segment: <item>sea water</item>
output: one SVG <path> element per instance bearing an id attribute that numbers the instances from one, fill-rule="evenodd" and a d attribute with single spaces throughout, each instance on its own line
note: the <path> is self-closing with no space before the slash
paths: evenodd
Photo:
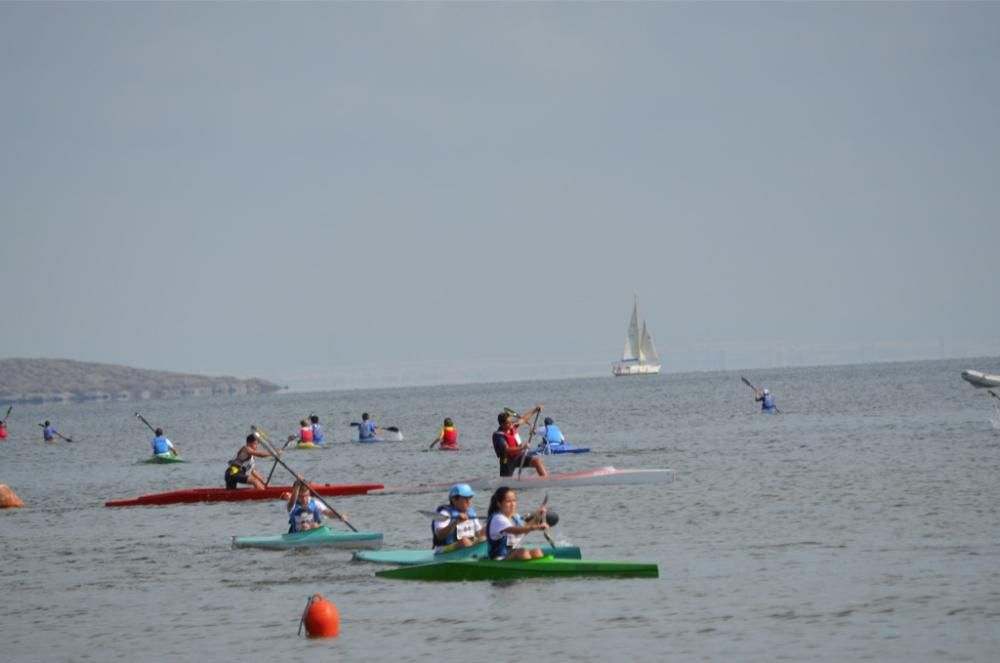
<path id="1" fill-rule="evenodd" d="M 0 442 L 0 479 L 22 496 L 28 508 L 0 511 L 0 661 L 260 660 L 483 660 L 993 661 L 1000 650 L 1000 438 L 990 397 L 960 380 L 961 368 L 997 366 L 989 359 L 754 371 L 747 377 L 774 392 L 781 415 L 762 415 L 736 372 L 271 395 L 247 398 L 15 406 L 10 419 L 11 440 Z M 560 424 L 570 443 L 594 449 L 588 454 L 545 457 L 551 472 L 601 467 L 674 469 L 673 483 L 550 488 L 549 505 L 561 515 L 555 539 L 582 547 L 584 558 L 657 562 L 660 579 L 572 579 L 463 584 L 396 581 L 374 577 L 375 565 L 351 561 L 350 552 L 337 550 L 263 551 L 231 548 L 231 536 L 284 532 L 287 514 L 278 500 L 108 509 L 104 501 L 194 486 L 222 486 L 223 471 L 253 424 L 281 440 L 307 415 L 319 414 L 329 442 L 325 451 L 287 451 L 287 464 L 314 482 L 400 484 L 467 479 L 497 472 L 489 437 L 502 407 L 526 411 L 537 402 Z M 384 531 L 386 549 L 430 547 L 430 522 L 418 513 L 446 501 L 445 494 L 348 496 L 331 502 L 360 529 Z M 296 635 L 307 596 L 320 592 L 340 609 L 342 634 L 336 640 L 312 641 Z M 145 466 L 151 434 L 133 413 L 165 428 L 189 463 Z M 365 445 L 349 442 L 363 410 L 382 426 L 400 426 L 405 441 Z M 425 452 L 447 415 L 457 422 L 461 452 Z M 74 443 L 44 444 L 36 423 L 50 418 Z M 521 491 L 520 510 L 537 507 L 545 491 Z M 479 494 L 473 504 L 485 513 L 489 495 Z"/>

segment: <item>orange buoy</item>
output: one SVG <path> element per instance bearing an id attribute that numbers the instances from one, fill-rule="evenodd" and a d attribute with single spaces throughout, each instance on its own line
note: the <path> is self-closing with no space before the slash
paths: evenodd
<path id="1" fill-rule="evenodd" d="M 339 633 L 340 618 L 336 606 L 318 594 L 314 594 L 308 600 L 303 619 L 308 637 L 315 638 L 337 637 Z"/>
<path id="2" fill-rule="evenodd" d="M 25 507 L 24 503 L 6 484 L 0 484 L 0 508 L 8 508 Z"/>

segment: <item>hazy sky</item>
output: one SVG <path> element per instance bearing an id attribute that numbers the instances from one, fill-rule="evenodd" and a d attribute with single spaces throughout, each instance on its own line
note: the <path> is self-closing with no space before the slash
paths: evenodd
<path id="1" fill-rule="evenodd" d="M 0 356 L 68 358 L 188 372 L 266 377 L 300 388 L 605 375 L 621 353 L 634 293 L 664 361 L 664 372 L 944 356 L 1000 355 L 1000 3 L 21 3 L 0 2 L 0 231 L 4 290 Z"/>

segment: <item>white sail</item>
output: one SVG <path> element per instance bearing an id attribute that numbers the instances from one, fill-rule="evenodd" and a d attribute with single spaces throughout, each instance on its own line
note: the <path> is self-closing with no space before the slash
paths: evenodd
<path id="1" fill-rule="evenodd" d="M 660 372 L 661 364 L 650 331 L 645 321 L 642 322 L 641 336 L 639 330 L 638 299 L 635 295 L 632 314 L 626 337 L 622 360 L 613 364 L 613 375 L 633 375 L 656 374 Z"/>
<path id="2" fill-rule="evenodd" d="M 623 355 L 623 360 L 634 360 L 639 358 L 641 349 L 639 338 L 639 334 L 637 304 L 637 297 L 635 300 L 630 323 L 626 337 Z"/>
<path id="3" fill-rule="evenodd" d="M 653 363 L 659 363 L 659 359 L 655 347 L 652 336 L 649 332 L 646 324 L 644 320 L 643 325 L 639 357 L 641 361 Z"/>

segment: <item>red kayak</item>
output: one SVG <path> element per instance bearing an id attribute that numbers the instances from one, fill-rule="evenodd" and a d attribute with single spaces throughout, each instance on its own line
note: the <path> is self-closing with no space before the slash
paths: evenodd
<path id="1" fill-rule="evenodd" d="M 130 499 L 107 501 L 105 507 L 119 507 L 204 502 L 232 501 L 277 499 L 285 492 L 291 491 L 291 486 L 269 486 L 263 489 L 246 488 L 231 490 L 223 488 L 195 488 L 145 495 Z M 322 496 L 334 496 L 359 495 L 384 488 L 383 484 L 310 484 L 311 488 Z"/>

